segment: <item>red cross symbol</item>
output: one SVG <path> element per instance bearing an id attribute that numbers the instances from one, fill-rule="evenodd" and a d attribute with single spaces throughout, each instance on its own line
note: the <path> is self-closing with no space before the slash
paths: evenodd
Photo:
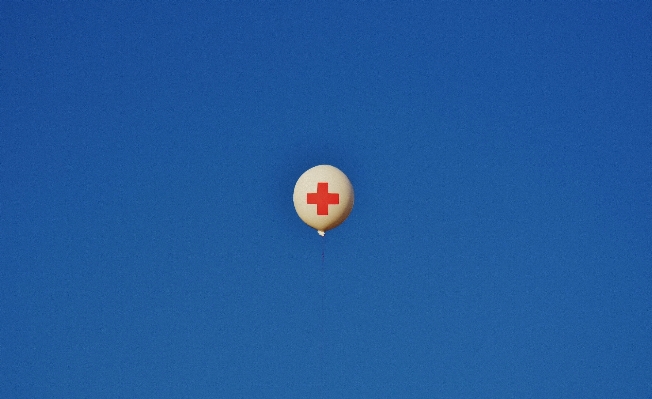
<path id="1" fill-rule="evenodd" d="M 307 193 L 307 204 L 317 204 L 317 215 L 328 215 L 328 205 L 333 204 L 339 204 L 339 193 L 328 193 L 328 182 L 319 182 L 317 185 L 317 193 Z"/>

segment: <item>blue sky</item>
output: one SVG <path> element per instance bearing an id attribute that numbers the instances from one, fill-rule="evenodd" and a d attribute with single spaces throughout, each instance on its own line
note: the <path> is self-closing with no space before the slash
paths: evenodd
<path id="1" fill-rule="evenodd" d="M 650 397 L 652 390 L 652 8 L 648 2 L 344 2 L 126 2 L 2 2 L 0 18 L 0 398 L 459 398 Z M 329 163 L 346 172 L 355 189 L 355 206 L 348 220 L 323 239 L 296 216 L 292 202 L 293 185 L 305 169 Z"/>

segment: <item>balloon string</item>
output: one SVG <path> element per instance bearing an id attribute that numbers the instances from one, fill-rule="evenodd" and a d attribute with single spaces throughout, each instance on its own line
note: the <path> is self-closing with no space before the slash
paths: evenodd
<path id="1" fill-rule="evenodd" d="M 325 292 L 326 288 L 325 279 L 325 236 L 322 236 L 322 258 L 320 274 L 320 283 L 321 287 L 320 300 L 320 304 L 319 337 L 319 343 L 318 347 L 319 357 L 319 390 L 321 394 L 320 397 L 325 397 L 324 391 L 326 388 L 326 366 L 325 362 L 326 356 L 326 346 L 325 342 L 326 336 L 325 319 L 326 315 L 325 308 Z"/>
<path id="2" fill-rule="evenodd" d="M 325 249 L 325 236 L 322 236 L 322 268 L 324 267 Z"/>

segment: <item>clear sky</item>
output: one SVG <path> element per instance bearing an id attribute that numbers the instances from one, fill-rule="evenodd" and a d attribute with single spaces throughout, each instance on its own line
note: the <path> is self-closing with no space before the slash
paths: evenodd
<path id="1" fill-rule="evenodd" d="M 650 1 L 530 2 L 372 2 L 330 1 L 105 2 L 1 2 L 0 14 L 0 398 L 649 398 L 652 394 L 652 8 Z M 355 206 L 347 221 L 323 239 L 296 216 L 291 199 L 295 182 L 305 169 L 329 163 L 345 171 L 355 188 Z"/>

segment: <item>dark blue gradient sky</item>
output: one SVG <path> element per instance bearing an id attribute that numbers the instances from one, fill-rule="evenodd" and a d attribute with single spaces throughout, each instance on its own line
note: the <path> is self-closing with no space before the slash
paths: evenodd
<path id="1" fill-rule="evenodd" d="M 652 392 L 652 9 L 649 2 L 299 2 L 45 2 L 5 1 L 0 11 L 0 398 L 649 398 Z M 293 184 L 305 169 L 321 163 L 336 165 L 350 177 L 357 197 L 350 219 L 322 239 L 296 216 L 292 203 Z"/>

